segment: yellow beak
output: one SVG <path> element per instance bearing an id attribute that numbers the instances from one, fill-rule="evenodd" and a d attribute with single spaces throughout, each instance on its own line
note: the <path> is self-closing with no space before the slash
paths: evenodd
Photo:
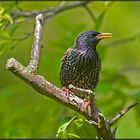
<path id="1" fill-rule="evenodd" d="M 112 33 L 101 33 L 97 35 L 96 38 L 97 40 L 102 39 L 111 38 L 112 37 Z"/>

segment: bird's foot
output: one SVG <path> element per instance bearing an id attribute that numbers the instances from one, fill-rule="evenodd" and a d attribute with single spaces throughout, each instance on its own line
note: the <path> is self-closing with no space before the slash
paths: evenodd
<path id="1" fill-rule="evenodd" d="M 83 99 L 90 94 L 91 94 L 92 91 L 90 90 L 85 89 L 77 87 L 73 86 L 75 85 L 70 84 L 69 87 L 70 90 L 75 93 L 75 95 Z"/>
<path id="2" fill-rule="evenodd" d="M 91 107 L 91 102 L 85 99 L 84 98 L 85 107 L 88 112 L 88 107 Z"/>
<path id="3" fill-rule="evenodd" d="M 71 90 L 65 87 L 62 88 L 62 89 L 65 93 L 66 96 L 72 95 L 73 97 L 74 94 Z"/>

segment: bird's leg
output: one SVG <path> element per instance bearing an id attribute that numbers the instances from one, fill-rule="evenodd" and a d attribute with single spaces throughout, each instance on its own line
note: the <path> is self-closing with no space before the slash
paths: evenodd
<path id="1" fill-rule="evenodd" d="M 65 92 L 66 96 L 73 95 L 75 94 L 68 88 L 64 87 L 61 89 Z"/>
<path id="2" fill-rule="evenodd" d="M 83 99 L 84 99 L 85 104 L 85 108 L 88 110 L 89 105 L 91 108 L 92 105 L 94 96 L 92 95 L 94 95 L 93 91 L 86 89 L 78 88 L 74 86 L 71 84 L 70 83 L 69 87 L 71 90 L 72 91 L 76 94 L 74 95 L 76 95 L 82 98 Z"/>
<path id="3" fill-rule="evenodd" d="M 75 95 L 83 99 L 86 97 L 84 96 L 88 93 L 85 93 L 85 91 L 86 89 L 79 88 L 74 86 L 75 85 L 70 84 L 69 87 L 70 90 L 75 93 Z"/>
<path id="4" fill-rule="evenodd" d="M 85 90 L 85 96 L 84 100 L 86 109 L 88 110 L 89 105 L 92 109 L 92 107 L 94 99 L 94 92 L 90 90 Z"/>

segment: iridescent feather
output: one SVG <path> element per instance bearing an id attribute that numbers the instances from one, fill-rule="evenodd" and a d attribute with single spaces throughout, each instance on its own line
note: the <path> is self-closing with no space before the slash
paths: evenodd
<path id="1" fill-rule="evenodd" d="M 60 75 L 60 79 L 62 86 L 68 88 L 69 85 L 72 84 L 77 87 L 87 89 L 95 89 L 96 86 L 98 82 L 100 69 L 101 69 L 101 61 L 96 51 L 96 46 L 98 43 L 100 41 L 95 39 L 95 37 L 100 33 L 93 31 L 88 31 L 83 33 L 82 33 L 76 38 L 75 43 L 73 48 L 69 48 L 64 55 L 64 56 L 62 59 Z"/>

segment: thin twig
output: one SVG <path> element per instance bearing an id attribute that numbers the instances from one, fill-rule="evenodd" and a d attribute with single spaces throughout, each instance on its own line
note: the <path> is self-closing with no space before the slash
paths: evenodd
<path id="1" fill-rule="evenodd" d="M 20 38 L 6 38 L 12 41 L 20 41 L 25 40 L 33 34 L 33 32 L 28 32 L 30 33 L 26 33 L 26 35 Z"/>
<path id="2" fill-rule="evenodd" d="M 139 104 L 137 103 L 133 103 L 135 104 L 130 105 L 122 110 L 122 111 L 110 120 L 109 123 L 110 127 L 112 125 L 117 121 L 123 116 L 131 109 L 137 105 Z"/>
<path id="3" fill-rule="evenodd" d="M 94 23 L 96 20 L 96 18 L 87 5 L 82 6 L 84 7 L 90 16 Z"/>
<path id="4" fill-rule="evenodd" d="M 0 34 L 0 38 L 6 40 L 15 41 L 19 41 L 24 40 L 31 36 L 33 33 L 34 32 L 30 32 L 28 33 L 24 36 L 19 38 L 10 37 L 2 36 Z"/>
<path id="5" fill-rule="evenodd" d="M 28 68 L 30 68 L 34 74 L 35 73 L 36 73 L 38 68 L 39 60 L 40 54 L 39 56 L 41 47 L 42 42 L 41 44 L 42 29 L 43 19 L 43 15 L 41 14 L 37 16 L 36 19 L 35 31 L 34 36 L 34 42 L 32 48 L 30 63 L 29 62 Z"/>
<path id="6" fill-rule="evenodd" d="M 55 15 L 56 15 L 67 10 L 73 9 L 79 7 L 80 7 L 91 2 L 95 2 L 93 1 L 81 1 L 77 2 L 74 2 L 68 5 L 65 5 L 59 6 L 55 8 L 44 10 L 32 11 L 28 12 L 30 11 L 17 11 L 11 12 L 12 17 L 15 19 L 15 22 L 20 23 L 18 22 L 23 22 L 23 21 L 32 19 L 39 14 L 42 13 L 44 17 L 44 20 L 48 20 L 47 21 L 52 17 Z M 16 19 L 17 17 L 21 17 L 21 16 L 25 18 L 24 20 L 20 21 L 17 20 L 17 22 Z"/>
<path id="7" fill-rule="evenodd" d="M 11 15 L 14 20 L 14 23 L 20 23 L 24 21 L 30 20 L 35 18 L 35 16 L 39 15 L 41 13 L 43 14 L 44 20 L 45 21 L 51 20 L 49 19 L 53 17 L 53 16 L 65 11 L 68 10 L 82 6 L 83 6 L 93 1 L 84 1 L 74 2 L 68 5 L 64 5 L 66 4 L 66 1 L 62 1 L 58 7 L 53 8 L 45 10 L 40 10 L 36 11 L 38 10 L 28 11 L 23 11 L 23 9 L 21 10 L 20 8 L 19 11 L 13 11 L 12 10 Z M 29 37 L 31 35 L 28 35 L 22 38 L 11 38 L 3 37 L 1 38 L 8 39 L 14 41 L 18 41 L 23 40 Z M 6 27 L 4 28 L 7 28 L 10 23 L 7 23 Z M 16 6 L 18 6 L 18 4 L 16 1 Z M 17 18 L 19 17 L 25 17 L 23 18 Z"/>

